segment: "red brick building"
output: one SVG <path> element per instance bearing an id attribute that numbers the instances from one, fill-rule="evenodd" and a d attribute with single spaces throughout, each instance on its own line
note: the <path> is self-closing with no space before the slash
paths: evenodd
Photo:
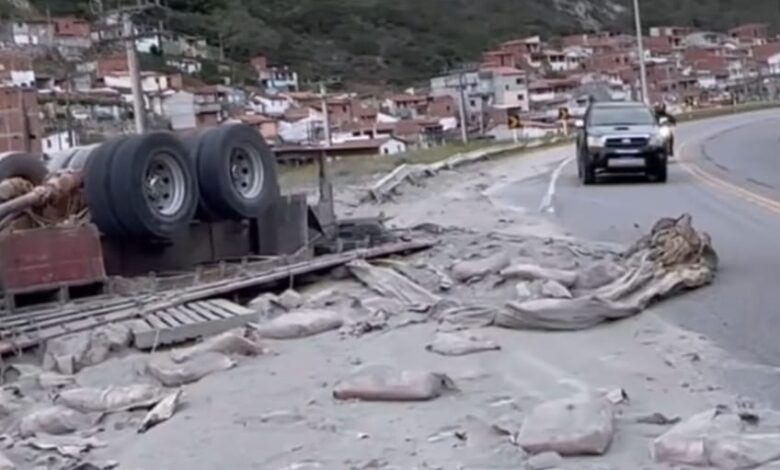
<path id="1" fill-rule="evenodd" d="M 41 153 L 42 126 L 40 121 L 36 90 L 13 87 L 0 87 L 0 152 L 17 151 Z"/>

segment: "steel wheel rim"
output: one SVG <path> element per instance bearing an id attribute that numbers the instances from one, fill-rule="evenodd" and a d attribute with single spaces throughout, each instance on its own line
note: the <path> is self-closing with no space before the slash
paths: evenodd
<path id="1" fill-rule="evenodd" d="M 187 188 L 185 174 L 181 166 L 173 155 L 163 151 L 153 155 L 146 168 L 144 179 L 144 190 L 147 203 L 154 212 L 162 216 L 169 217 L 178 213 L 184 205 L 186 197 Z"/>
<path id="2" fill-rule="evenodd" d="M 262 190 L 264 182 L 264 169 L 261 156 L 256 150 L 241 146 L 232 149 L 229 159 L 229 167 L 231 184 L 241 197 L 247 199 L 253 199 L 259 196 Z"/>

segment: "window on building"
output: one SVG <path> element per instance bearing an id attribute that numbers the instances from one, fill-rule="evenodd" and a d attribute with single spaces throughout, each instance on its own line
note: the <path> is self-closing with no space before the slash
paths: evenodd
<path id="1" fill-rule="evenodd" d="M 516 80 L 516 84 L 519 85 L 525 84 L 524 83 L 524 79 L 522 78 L 517 78 Z"/>
<path id="2" fill-rule="evenodd" d="M 476 105 L 476 101 L 474 100 L 470 100 L 470 105 L 471 107 L 475 107 Z"/>
<path id="3" fill-rule="evenodd" d="M 342 106 L 342 111 L 345 113 L 349 112 L 348 111 L 348 109 L 346 105 L 344 106 Z"/>
<path id="4" fill-rule="evenodd" d="M 52 144 L 51 140 L 46 140 L 46 147 L 47 149 L 51 149 L 52 145 Z"/>
<path id="5" fill-rule="evenodd" d="M 524 93 L 523 95 L 522 93 L 517 95 L 517 100 L 519 101 L 523 101 L 525 98 Z"/>
<path id="6" fill-rule="evenodd" d="M 508 91 L 510 88 L 509 84 L 508 86 L 507 84 L 505 87 L 505 91 L 506 90 Z"/>

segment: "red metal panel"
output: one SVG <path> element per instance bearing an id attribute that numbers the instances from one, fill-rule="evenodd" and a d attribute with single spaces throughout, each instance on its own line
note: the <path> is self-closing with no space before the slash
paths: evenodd
<path id="1" fill-rule="evenodd" d="M 97 229 L 92 225 L 83 227 L 45 228 L 14 232 L 0 237 L 0 282 L 6 292 L 24 292 L 69 285 L 83 285 L 104 281 L 106 277 L 101 246 Z"/>

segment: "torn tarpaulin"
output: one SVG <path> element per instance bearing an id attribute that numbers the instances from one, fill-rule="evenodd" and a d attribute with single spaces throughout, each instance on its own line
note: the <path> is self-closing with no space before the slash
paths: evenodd
<path id="1" fill-rule="evenodd" d="M 501 312 L 484 311 L 486 323 L 514 329 L 578 330 L 592 327 L 606 321 L 620 319 L 637 314 L 654 302 L 688 289 L 698 288 L 708 284 L 713 280 L 717 269 L 717 257 L 711 245 L 710 237 L 706 233 L 698 232 L 693 228 L 691 216 L 686 214 L 677 219 L 663 219 L 656 224 L 650 235 L 644 237 L 627 251 L 621 263 L 625 270 L 623 275 L 607 285 L 590 291 L 580 292 L 576 299 L 538 299 L 520 303 L 512 302 Z M 523 273 L 532 272 L 527 267 L 523 267 Z"/>

